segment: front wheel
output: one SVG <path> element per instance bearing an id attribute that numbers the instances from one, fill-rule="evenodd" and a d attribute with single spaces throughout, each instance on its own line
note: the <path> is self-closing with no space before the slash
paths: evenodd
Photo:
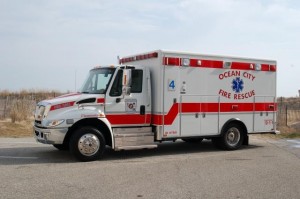
<path id="1" fill-rule="evenodd" d="M 70 150 L 73 155 L 77 159 L 80 161 L 93 161 L 101 158 L 105 150 L 105 145 L 106 145 L 104 137 L 101 132 L 97 129 L 93 127 L 82 127 L 74 132 L 74 134 L 71 138 L 70 143 Z"/>

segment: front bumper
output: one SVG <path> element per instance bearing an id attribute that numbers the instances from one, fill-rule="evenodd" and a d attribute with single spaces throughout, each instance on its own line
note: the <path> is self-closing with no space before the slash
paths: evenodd
<path id="1" fill-rule="evenodd" d="M 36 140 L 37 141 L 41 143 L 48 144 L 63 144 L 64 139 L 68 130 L 68 128 L 40 128 L 36 126 L 34 126 L 34 136 Z"/>

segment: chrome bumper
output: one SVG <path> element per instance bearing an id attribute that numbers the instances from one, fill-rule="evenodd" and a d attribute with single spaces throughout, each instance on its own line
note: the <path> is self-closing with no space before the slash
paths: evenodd
<path id="1" fill-rule="evenodd" d="M 37 141 L 41 143 L 48 144 L 63 144 L 64 139 L 66 134 L 68 130 L 68 128 L 57 128 L 53 129 L 45 128 L 41 128 L 34 126 L 34 136 L 36 140 Z"/>

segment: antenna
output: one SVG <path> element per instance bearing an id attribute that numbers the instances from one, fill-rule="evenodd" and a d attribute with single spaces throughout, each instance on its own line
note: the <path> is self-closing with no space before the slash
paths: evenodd
<path id="1" fill-rule="evenodd" d="M 119 65 L 120 64 L 122 64 L 122 60 L 119 55 L 117 57 Z"/>
<path id="2" fill-rule="evenodd" d="M 77 92 L 77 70 L 75 68 L 75 92 Z"/>

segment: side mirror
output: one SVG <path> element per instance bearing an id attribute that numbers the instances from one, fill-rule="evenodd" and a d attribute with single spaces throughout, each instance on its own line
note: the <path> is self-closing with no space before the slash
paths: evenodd
<path id="1" fill-rule="evenodd" d="M 131 74 L 131 69 L 125 69 L 123 70 L 122 85 L 122 91 L 123 95 L 130 95 L 131 91 L 131 80 L 132 80 L 131 76 L 132 72 Z"/>

